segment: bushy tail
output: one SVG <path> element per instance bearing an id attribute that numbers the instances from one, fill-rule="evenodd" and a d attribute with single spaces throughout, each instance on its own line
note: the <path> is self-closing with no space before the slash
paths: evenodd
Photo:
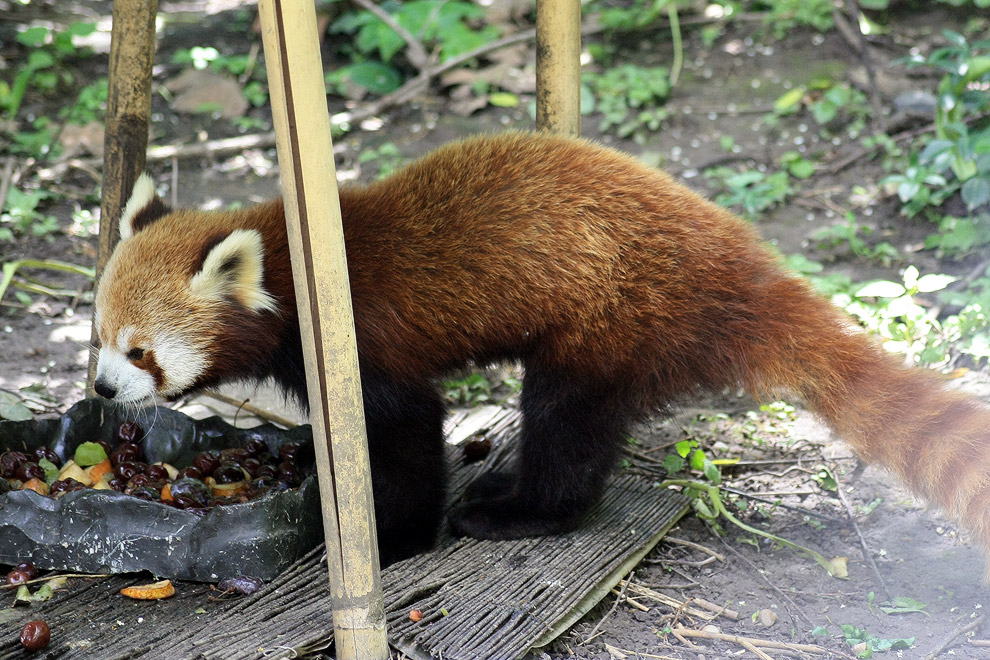
<path id="1" fill-rule="evenodd" d="M 865 460 L 889 468 L 919 494 L 962 520 L 990 557 L 990 409 L 972 396 L 947 390 L 941 377 L 932 371 L 904 366 L 899 358 L 889 354 L 830 305 L 819 299 L 802 282 L 789 282 L 786 295 L 777 291 L 776 311 L 761 344 L 785 350 L 754 351 L 748 362 L 749 385 L 756 391 L 784 388 L 800 393 L 810 409 L 823 418 Z"/>

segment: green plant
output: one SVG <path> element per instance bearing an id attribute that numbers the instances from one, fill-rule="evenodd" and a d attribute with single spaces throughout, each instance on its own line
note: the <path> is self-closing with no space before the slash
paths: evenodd
<path id="1" fill-rule="evenodd" d="M 809 111 L 816 123 L 823 127 L 838 126 L 850 134 L 858 134 L 865 125 L 870 113 L 866 96 L 847 83 L 834 81 L 829 78 L 817 77 L 805 84 L 789 90 L 775 100 L 773 115 L 767 118 L 767 123 L 771 125 L 776 124 L 776 118 L 796 113 L 803 109 Z"/>
<path id="2" fill-rule="evenodd" d="M 52 216 L 43 213 L 37 210 L 38 204 L 52 195 L 44 190 L 25 191 L 18 188 L 10 188 L 4 210 L 0 215 L 0 240 L 11 240 L 17 235 L 30 234 L 36 236 L 45 236 L 57 230 L 57 220 Z"/>
<path id="3" fill-rule="evenodd" d="M 587 72 L 582 75 L 582 86 L 589 90 L 584 97 L 591 103 L 582 107 L 582 113 L 599 112 L 602 116 L 598 130 L 613 131 L 620 137 L 630 137 L 640 143 L 644 141 L 647 132 L 658 130 L 662 121 L 667 117 L 667 111 L 662 105 L 672 91 L 668 70 L 663 67 L 642 67 L 632 64 L 625 64 L 599 73 Z"/>
<path id="4" fill-rule="evenodd" d="M 328 93 L 346 96 L 348 85 L 352 84 L 367 90 L 372 93 L 381 95 L 389 93 L 399 88 L 403 80 L 401 73 L 394 67 L 375 60 L 367 61 L 345 65 L 327 73 L 325 79 Z"/>
<path id="5" fill-rule="evenodd" d="M 88 22 L 75 22 L 59 32 L 45 27 L 30 28 L 19 33 L 16 38 L 17 42 L 29 50 L 26 63 L 17 70 L 12 85 L 0 80 L 0 106 L 10 118 L 16 118 L 26 92 L 31 86 L 43 92 L 53 91 L 61 80 L 72 82 L 72 74 L 65 70 L 59 70 L 59 65 L 68 57 L 82 55 L 89 52 L 77 48 L 72 41 L 74 37 L 87 35 L 95 31 L 95 24 Z"/>
<path id="6" fill-rule="evenodd" d="M 728 191 L 717 196 L 715 201 L 720 205 L 740 207 L 743 215 L 751 220 L 759 213 L 785 200 L 791 190 L 788 174 L 784 169 L 769 174 L 758 170 L 747 170 L 740 172 L 728 167 L 717 167 L 705 171 L 705 176 L 720 182 Z"/>
<path id="7" fill-rule="evenodd" d="M 82 125 L 96 121 L 102 121 L 105 114 L 108 90 L 108 78 L 101 78 L 82 88 L 77 96 L 75 103 L 59 113 L 67 122 Z"/>
<path id="8" fill-rule="evenodd" d="M 861 323 L 884 339 L 885 348 L 893 352 L 902 353 L 923 364 L 936 364 L 946 362 L 952 342 L 958 339 L 958 321 L 947 323 L 938 319 L 914 298 L 919 294 L 940 292 L 957 278 L 948 275 L 932 274 L 921 276 L 917 268 L 910 266 L 905 269 L 901 282 L 881 280 L 861 286 L 850 296 L 839 295 L 833 298 L 849 312 L 857 317 Z"/>
<path id="9" fill-rule="evenodd" d="M 483 404 L 491 400 L 492 384 L 484 373 L 472 373 L 461 379 L 444 381 L 443 386 L 446 398 L 451 404 L 471 406 Z"/>
<path id="10" fill-rule="evenodd" d="M 721 483 L 721 474 L 717 465 L 707 457 L 697 440 L 688 439 L 675 443 L 675 453 L 668 454 L 664 460 L 664 469 L 670 474 L 681 472 L 688 466 L 693 470 L 700 472 L 712 483 L 717 485 Z"/>
<path id="11" fill-rule="evenodd" d="M 913 157 L 912 164 L 905 169 L 903 173 L 890 175 L 881 180 L 881 185 L 895 186 L 898 197 L 902 204 L 902 213 L 910 217 L 914 216 L 931 206 L 940 206 L 953 192 L 944 176 L 934 172 L 931 168 L 919 163 L 917 157 Z"/>
<path id="12" fill-rule="evenodd" d="M 783 38 L 789 30 L 800 25 L 807 25 L 820 32 L 830 31 L 833 27 L 832 4 L 831 0 L 764 0 L 755 4 L 754 9 L 758 10 L 762 9 L 767 11 L 765 22 L 770 28 L 776 38 Z"/>
<path id="13" fill-rule="evenodd" d="M 588 12 L 597 14 L 599 22 L 607 32 L 613 32 L 643 29 L 652 26 L 663 12 L 667 14 L 674 52 L 669 79 L 672 85 L 676 85 L 683 62 L 683 49 L 681 32 L 676 0 L 633 0 L 632 4 L 618 6 L 601 2 L 592 2 L 588 8 Z"/>
<path id="14" fill-rule="evenodd" d="M 818 552 L 778 536 L 749 525 L 743 522 L 729 512 L 722 500 L 722 494 L 718 484 L 708 484 L 682 479 L 669 479 L 659 484 L 659 487 L 679 487 L 688 495 L 692 497 L 692 505 L 698 518 L 715 525 L 721 516 L 732 524 L 749 533 L 769 539 L 785 547 L 808 556 L 821 566 L 831 575 L 835 577 L 842 577 L 836 570 L 835 566 Z"/>
<path id="15" fill-rule="evenodd" d="M 62 271 L 85 276 L 91 279 L 96 278 L 94 269 L 54 260 L 21 259 L 4 263 L 0 272 L 0 300 L 2 300 L 6 291 L 14 281 L 14 276 L 19 269 L 24 268 L 44 269 Z"/>
<path id="16" fill-rule="evenodd" d="M 905 170 L 887 177 L 884 182 L 896 185 L 904 214 L 911 216 L 940 205 L 944 200 L 958 191 L 970 211 L 985 207 L 990 208 L 990 125 L 977 123 L 975 119 L 990 111 L 990 95 L 986 92 L 990 83 L 990 39 L 969 43 L 963 35 L 950 30 L 942 30 L 948 45 L 934 51 L 926 58 L 919 55 L 905 60 L 909 66 L 928 65 L 944 72 L 937 89 L 938 101 L 935 114 L 935 136 L 918 154 L 912 154 Z"/>
<path id="17" fill-rule="evenodd" d="M 850 211 L 845 214 L 846 222 L 843 224 L 838 224 L 818 230 L 814 236 L 815 240 L 828 247 L 847 246 L 852 254 L 861 258 L 876 259 L 887 265 L 899 256 L 897 249 L 890 242 L 882 241 L 872 248 L 861 235 L 868 236 L 872 231 L 869 226 L 857 223 L 855 214 Z"/>
<path id="18" fill-rule="evenodd" d="M 954 255 L 965 255 L 984 247 L 990 244 L 990 214 L 983 213 L 965 217 L 946 215 L 939 222 L 938 232 L 930 235 L 926 238 L 925 247 L 929 249 L 937 249 L 943 253 Z"/>
<path id="19" fill-rule="evenodd" d="M 484 11 L 474 3 L 463 0 L 413 0 L 406 2 L 387 0 L 379 5 L 399 25 L 423 43 L 427 49 L 436 52 L 441 62 L 493 41 L 501 35 L 497 26 L 483 24 Z M 350 57 L 352 63 L 341 68 L 327 80 L 330 91 L 338 91 L 346 80 L 377 94 L 388 93 L 399 86 L 404 77 L 400 68 L 393 63 L 394 58 L 406 45 L 405 39 L 388 24 L 372 12 L 361 9 L 343 13 L 329 28 L 329 32 L 350 35 L 354 38 L 343 48 L 344 55 Z"/>
<path id="20" fill-rule="evenodd" d="M 179 49 L 172 55 L 172 62 L 176 64 L 191 65 L 199 71 L 208 68 L 218 73 L 228 73 L 236 77 L 244 75 L 253 64 L 255 60 L 250 54 L 235 54 L 229 55 L 221 54 L 215 47 L 197 47 L 186 49 Z"/>
<path id="21" fill-rule="evenodd" d="M 902 638 L 888 639 L 878 638 L 868 633 L 866 629 L 846 624 L 842 624 L 841 628 L 846 641 L 851 646 L 855 648 L 859 658 L 872 658 L 874 653 L 900 649 L 910 649 L 914 643 L 914 638 Z"/>
<path id="22" fill-rule="evenodd" d="M 358 162 L 364 164 L 377 164 L 378 168 L 374 178 L 381 179 L 386 177 L 395 172 L 402 164 L 405 160 L 401 154 L 397 146 L 392 142 L 385 142 L 374 148 L 366 148 L 362 150 L 358 157 Z"/>

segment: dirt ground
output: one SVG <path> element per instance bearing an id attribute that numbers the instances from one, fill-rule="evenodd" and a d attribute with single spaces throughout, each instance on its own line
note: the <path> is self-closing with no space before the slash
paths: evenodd
<path id="1" fill-rule="evenodd" d="M 831 578 L 809 558 L 722 522 L 723 539 L 696 517 L 688 518 L 636 570 L 623 593 L 610 596 L 545 651 L 544 658 L 755 658 L 743 640 L 680 639 L 666 631 L 674 624 L 748 638 L 818 645 L 825 654 L 764 649 L 769 657 L 855 657 L 860 650 L 847 641 L 842 626 L 850 626 L 881 640 L 909 640 L 903 648 L 877 652 L 892 657 L 990 658 L 990 650 L 971 641 L 990 638 L 981 605 L 990 593 L 982 580 L 987 562 L 952 521 L 924 508 L 882 472 L 859 465 L 846 446 L 799 409 L 794 420 L 775 420 L 745 399 L 730 393 L 709 400 L 685 402 L 673 419 L 644 426 L 637 433 L 627 469 L 649 469 L 652 452 L 684 438 L 688 426 L 712 456 L 739 458 L 745 464 L 726 470 L 728 488 L 751 496 L 730 499 L 749 504 L 739 516 L 746 522 L 832 557 L 848 557 L 848 579 Z M 709 184 L 699 172 L 714 163 L 741 161 L 775 168 L 782 152 L 797 148 L 823 153 L 828 163 L 857 151 L 857 142 L 839 131 L 837 140 L 823 142 L 809 116 L 786 117 L 773 129 L 761 120 L 781 93 L 821 72 L 862 85 L 866 78 L 857 58 L 840 35 L 794 30 L 781 41 L 762 35 L 755 23 L 727 29 L 711 48 L 705 48 L 696 30 L 685 34 L 686 67 L 668 106 L 671 116 L 642 145 L 598 133 L 598 116 L 584 118 L 584 133 L 639 155 L 702 191 Z M 90 304 L 86 299 L 36 297 L 27 307 L 9 298 L 0 308 L 0 388 L 10 390 L 42 384 L 52 412 L 64 410 L 81 397 L 88 353 Z M 533 125 L 525 109 L 485 108 L 465 116 L 452 109 L 445 89 L 435 87 L 414 102 L 390 109 L 336 142 L 340 177 L 368 179 L 375 169 L 358 161 L 358 154 L 392 141 L 407 158 L 464 135 Z M 863 157 L 841 172 L 813 176 L 795 201 L 765 213 L 758 221 L 762 233 L 787 253 L 801 252 L 859 280 L 895 275 L 904 263 L 881 266 L 815 247 L 813 231 L 842 221 L 830 200 L 845 200 L 855 184 L 878 181 L 885 173 L 878 162 Z M 274 147 L 149 163 L 160 182 L 174 176 L 176 198 L 183 206 L 211 206 L 264 199 L 279 192 Z M 156 89 L 182 71 L 169 57 L 178 49 L 211 44 L 222 52 L 245 53 L 260 38 L 219 3 L 162 3 L 161 12 L 170 17 L 160 35 Z M 873 50 L 885 104 L 902 91 L 934 89 L 935 79 L 910 75 L 892 62 L 914 45 L 927 53 L 943 26 L 958 28 L 968 17 L 942 9 L 898 16 Z M 931 231 L 931 225 L 899 216 L 896 199 L 877 198 L 871 208 L 872 239 L 892 241 L 923 272 L 966 273 L 978 260 L 939 263 L 932 253 L 909 250 Z M 228 120 L 176 112 L 165 93 L 154 94 L 153 145 L 185 144 L 239 134 Z M 89 265 L 95 262 L 95 238 L 59 235 L 0 244 L 0 263 L 21 257 L 49 257 Z M 71 16 L 107 19 L 109 2 L 75 6 L 40 4 L 17 8 L 0 21 L 0 46 L 19 24 L 33 19 L 69 20 Z M 638 33 L 619 53 L 640 65 L 668 63 L 671 53 L 665 31 Z M 67 225 L 73 204 L 94 205 L 84 199 L 96 184 L 85 170 L 69 168 L 53 185 L 69 196 L 68 202 L 47 210 Z M 653 599 L 641 586 L 679 599 L 703 598 L 738 614 L 708 621 Z M 951 383 L 990 400 L 990 372 L 977 368 Z M 38 279 L 82 292 L 88 287 L 83 279 L 45 272 Z M 815 478 L 823 464 L 837 475 L 843 497 L 821 488 Z M 104 54 L 80 63 L 83 75 L 106 75 Z M 917 600 L 917 611 L 888 613 L 895 598 Z M 259 132 L 270 130 L 270 112 L 263 107 L 246 111 L 259 120 Z M 203 400 L 183 403 L 193 414 L 204 414 L 216 404 Z M 740 150 L 728 160 L 719 139 L 730 135 Z M 55 111 L 59 100 L 38 98 L 33 112 Z"/>

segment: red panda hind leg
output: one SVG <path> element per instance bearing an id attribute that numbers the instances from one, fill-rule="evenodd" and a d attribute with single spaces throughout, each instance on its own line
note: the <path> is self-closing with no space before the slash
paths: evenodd
<path id="1" fill-rule="evenodd" d="M 479 538 L 501 540 L 566 532 L 575 529 L 598 500 L 617 459 L 631 414 L 628 396 L 606 383 L 584 379 L 554 370 L 527 365 L 521 397 L 522 430 L 515 474 L 486 473 L 473 483 L 463 502 L 449 513 L 448 518 L 454 533 Z"/>

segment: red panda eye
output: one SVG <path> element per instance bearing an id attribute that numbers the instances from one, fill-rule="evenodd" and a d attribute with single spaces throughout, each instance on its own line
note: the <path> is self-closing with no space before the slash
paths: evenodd
<path id="1" fill-rule="evenodd" d="M 126 356 L 130 360 L 139 360 L 143 358 L 144 354 L 144 350 L 140 348 L 134 348 L 129 351 Z"/>

